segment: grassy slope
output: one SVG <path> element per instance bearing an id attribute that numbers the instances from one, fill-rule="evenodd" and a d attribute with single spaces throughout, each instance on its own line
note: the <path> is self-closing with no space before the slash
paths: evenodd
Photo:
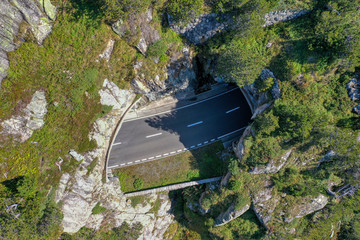
<path id="1" fill-rule="evenodd" d="M 163 159 L 119 169 L 114 174 L 118 174 L 123 191 L 128 192 L 134 191 L 136 190 L 133 185 L 134 181 L 139 178 L 143 180 L 144 184 L 142 189 L 157 187 L 176 183 L 207 178 L 219 176 L 223 175 L 224 165 L 222 161 L 216 154 L 223 150 L 223 145 L 219 142 L 207 146 L 196 150 L 190 151 Z"/>

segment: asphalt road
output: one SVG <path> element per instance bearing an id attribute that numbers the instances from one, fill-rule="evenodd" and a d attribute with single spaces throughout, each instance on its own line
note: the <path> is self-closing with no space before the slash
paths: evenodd
<path id="1" fill-rule="evenodd" d="M 251 111 L 239 87 L 227 93 L 219 95 L 172 111 L 153 116 L 144 117 L 123 122 L 123 123 L 116 137 L 110 153 L 108 168 L 118 168 L 162 158 L 189 150 L 195 149 L 211 143 L 225 138 L 230 135 L 238 133 L 247 126 L 251 116 Z"/>

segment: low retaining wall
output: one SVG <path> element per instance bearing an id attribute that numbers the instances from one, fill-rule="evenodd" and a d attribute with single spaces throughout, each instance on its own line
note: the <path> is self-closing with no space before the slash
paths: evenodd
<path id="1" fill-rule="evenodd" d="M 207 183 L 213 182 L 220 181 L 222 177 L 214 177 L 216 178 L 202 179 L 204 180 L 193 181 L 182 183 L 170 185 L 162 187 L 155 188 L 146 190 L 129 193 L 128 193 L 123 194 L 127 197 L 131 197 L 155 193 L 166 191 L 171 191 L 181 189 L 188 187 L 202 184 Z"/>

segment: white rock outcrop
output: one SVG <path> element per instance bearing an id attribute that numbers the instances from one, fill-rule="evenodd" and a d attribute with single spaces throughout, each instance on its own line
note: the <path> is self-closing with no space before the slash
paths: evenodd
<path id="1" fill-rule="evenodd" d="M 64 217 L 62 223 L 64 232 L 70 233 L 74 233 L 84 226 L 88 228 L 97 229 L 104 223 L 110 223 L 112 227 L 119 227 L 125 221 L 131 225 L 140 222 L 143 226 L 142 234 L 139 239 L 161 239 L 164 233 L 173 220 L 173 216 L 170 213 L 171 203 L 167 194 L 150 195 L 145 205 L 139 204 L 134 208 L 127 200 L 120 187 L 120 183 L 118 178 L 111 178 L 104 182 L 103 178 L 104 162 L 112 134 L 124 112 L 132 102 L 136 95 L 128 91 L 119 89 L 112 82 L 105 80 L 103 92 L 107 89 L 115 102 L 114 109 L 105 116 L 97 120 L 94 124 L 92 132 L 89 134 L 89 138 L 96 141 L 98 147 L 95 149 L 82 155 L 73 151 L 70 152 L 73 157 L 82 160 L 74 174 L 64 173 L 61 178 L 59 186 L 56 192 L 56 202 L 62 201 L 62 209 Z M 98 203 L 107 210 L 96 215 L 92 214 L 92 210 Z M 156 212 L 152 209 L 155 201 L 159 202 L 160 206 Z M 89 172 L 89 166 L 94 161 L 96 161 L 95 167 Z M 118 91 L 125 91 L 121 93 L 127 97 L 119 97 Z M 107 100 L 102 102 L 110 103 Z"/>
<path id="2" fill-rule="evenodd" d="M 114 47 L 115 41 L 116 40 L 111 39 L 108 42 L 108 43 L 106 47 L 103 52 L 99 56 L 100 59 L 105 59 L 108 63 L 109 61 Z"/>
<path id="3" fill-rule="evenodd" d="M 292 20 L 310 12 L 310 11 L 303 9 L 305 10 L 287 10 L 273 11 L 266 14 L 264 18 L 265 18 L 265 24 L 263 25 L 264 27 L 268 26 L 281 22 Z"/>
<path id="4" fill-rule="evenodd" d="M 30 103 L 22 110 L 23 114 L 14 116 L 11 118 L 0 123 L 3 129 L 2 134 L 14 136 L 16 140 L 21 141 L 19 142 L 24 142 L 32 136 L 33 131 L 41 128 L 44 124 L 44 118 L 47 112 L 47 103 L 44 91 L 36 91 L 33 96 Z"/>
<path id="5" fill-rule="evenodd" d="M 104 105 L 112 106 L 114 110 L 115 109 L 118 110 L 123 108 L 129 101 L 131 96 L 132 96 L 132 92 L 128 90 L 119 89 L 119 87 L 115 84 L 107 79 L 105 79 L 103 84 L 103 88 L 99 91 L 100 99 L 101 104 Z"/>

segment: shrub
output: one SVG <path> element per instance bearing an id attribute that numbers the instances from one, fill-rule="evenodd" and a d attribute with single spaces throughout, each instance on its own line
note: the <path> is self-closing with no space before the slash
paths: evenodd
<path id="1" fill-rule="evenodd" d="M 99 202 L 98 202 L 92 210 L 92 214 L 97 215 L 95 214 L 99 214 L 105 211 L 107 209 L 103 207 L 102 207 Z"/>
<path id="2" fill-rule="evenodd" d="M 133 186 L 136 190 L 140 190 L 143 186 L 144 183 L 142 179 L 138 178 L 136 179 L 135 180 L 133 184 Z"/>
<path id="3" fill-rule="evenodd" d="M 202 12 L 202 9 L 204 4 L 204 0 L 170 0 L 168 4 L 168 13 L 177 21 L 183 21 L 187 22 L 188 21 L 192 18 L 199 16 Z"/>
<path id="4" fill-rule="evenodd" d="M 167 49 L 167 45 L 162 40 L 158 40 L 151 45 L 149 47 L 146 53 L 147 53 L 147 56 L 155 58 L 159 58 L 166 54 Z"/>
<path id="5" fill-rule="evenodd" d="M 238 179 L 233 179 L 235 180 L 231 180 L 228 185 L 228 189 L 233 191 L 237 191 L 241 189 L 243 185 L 242 181 Z"/>

